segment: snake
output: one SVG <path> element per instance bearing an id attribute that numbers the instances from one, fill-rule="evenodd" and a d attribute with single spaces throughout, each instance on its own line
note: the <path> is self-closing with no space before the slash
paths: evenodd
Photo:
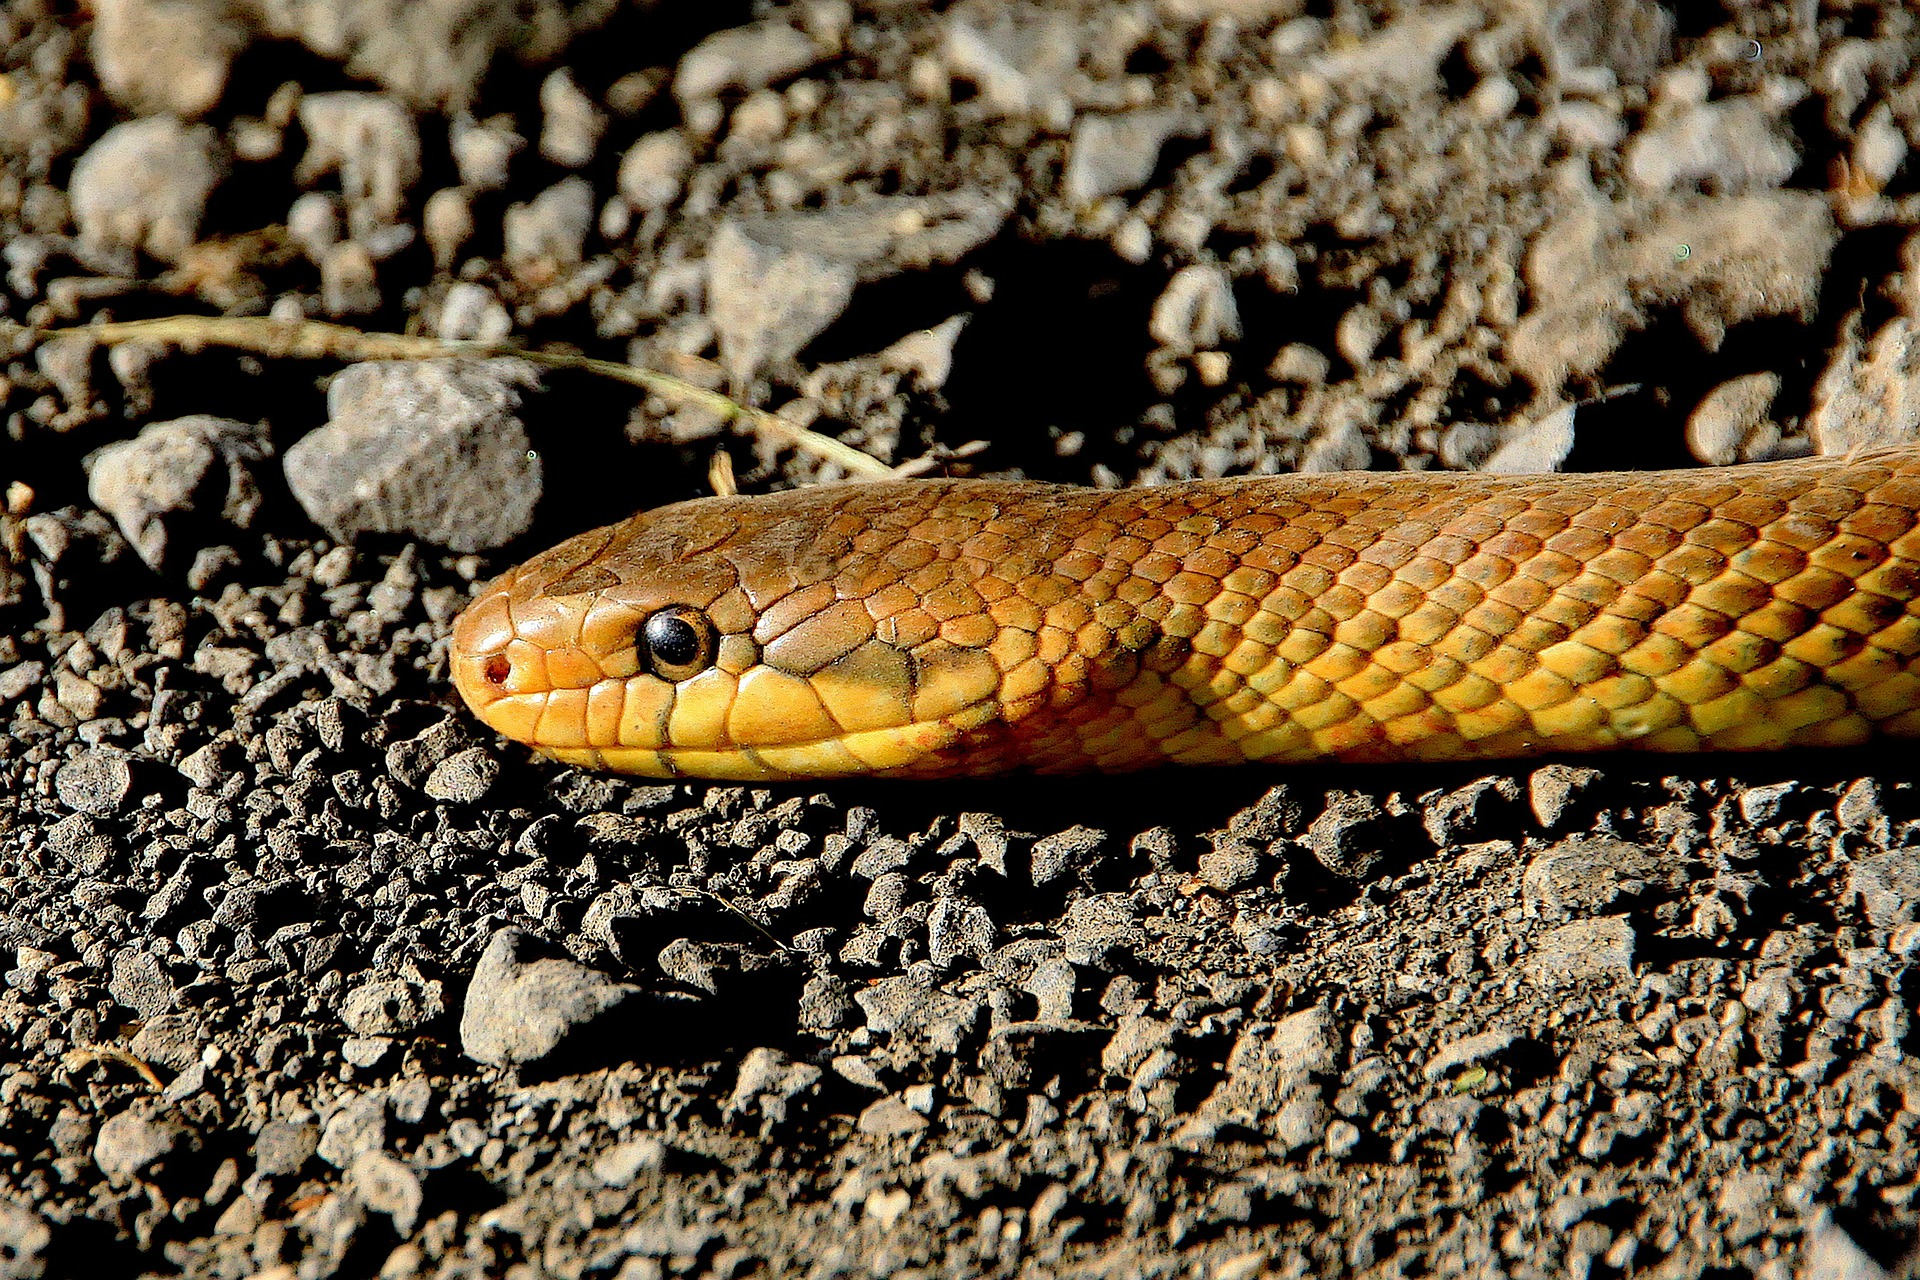
<path id="1" fill-rule="evenodd" d="M 651 777 L 744 781 L 1128 771 L 1163 765 L 1502 759 L 1632 748 L 1661 753 L 1852 745 L 1920 735 L 1920 448 L 1689 470 L 1513 476 L 1467 472 L 1337 473 L 1209 479 L 1122 490 L 982 479 L 883 481 L 681 501 L 569 539 L 483 586 L 454 623 L 448 654 L 452 684 L 485 725 L 560 762 Z"/>

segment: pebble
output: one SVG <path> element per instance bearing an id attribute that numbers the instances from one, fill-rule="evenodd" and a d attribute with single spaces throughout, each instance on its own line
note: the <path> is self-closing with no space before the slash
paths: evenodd
<path id="1" fill-rule="evenodd" d="M 1151 307 L 1148 326 L 1150 336 L 1162 347 L 1181 355 L 1217 347 L 1240 338 L 1241 324 L 1230 281 L 1221 267 L 1211 263 L 1189 265 L 1176 272 Z"/>
<path id="2" fill-rule="evenodd" d="M 197 1016 L 184 1013 L 162 1013 L 147 1017 L 141 1028 L 129 1042 L 128 1049 L 135 1057 L 174 1072 L 181 1072 L 200 1061 L 202 1048 L 209 1038 L 206 1028 Z"/>
<path id="3" fill-rule="evenodd" d="M 1534 770 L 1528 778 L 1528 801 L 1533 816 L 1542 829 L 1551 831 L 1557 828 L 1575 812 L 1581 800 L 1603 775 L 1598 769 L 1555 762 Z"/>
<path id="4" fill-rule="evenodd" d="M 1397 825 L 1373 796 L 1358 792 L 1333 791 L 1328 793 L 1326 809 L 1309 825 L 1303 841 L 1322 865 L 1335 874 L 1347 879 L 1360 880 L 1367 878 L 1392 846 Z"/>
<path id="5" fill-rule="evenodd" d="M 768 20 L 723 30 L 706 37 L 680 59 L 671 88 L 684 107 L 730 90 L 749 93 L 790 77 L 814 64 L 824 54 L 809 35 L 784 21 Z"/>
<path id="6" fill-rule="evenodd" d="M 997 235 L 1013 206 L 993 195 L 954 193 L 936 197 L 876 196 L 824 210 L 729 218 L 714 235 L 705 264 L 708 316 L 718 339 L 723 366 L 738 385 L 750 381 L 762 371 L 789 361 L 844 312 L 856 284 L 883 279 L 907 269 L 921 269 L 954 262 Z"/>
<path id="7" fill-rule="evenodd" d="M 1644 880 L 1655 873 L 1659 863 L 1649 851 L 1611 836 L 1573 836 L 1532 856 L 1522 876 L 1522 895 L 1528 913 L 1558 916 L 1595 913 L 1612 905 L 1624 894 L 1644 889 Z"/>
<path id="8" fill-rule="evenodd" d="M 1186 113 L 1172 110 L 1139 110 L 1117 115 L 1084 113 L 1076 120 L 1071 134 L 1062 182 L 1063 196 L 1078 207 L 1141 187 L 1152 177 L 1165 143 L 1175 135 L 1190 132 L 1195 126 Z"/>
<path id="9" fill-rule="evenodd" d="M 1033 844 L 1030 856 L 1030 881 L 1037 887 L 1049 884 L 1074 871 L 1089 871 L 1100 859 L 1109 834 L 1104 830 L 1084 825 L 1075 826 L 1042 838 Z"/>
<path id="10" fill-rule="evenodd" d="M 328 391 L 329 421 L 291 446 L 283 464 L 289 487 L 311 519 L 343 542 L 363 533 L 395 533 L 417 537 L 463 553 L 499 547 L 526 532 L 542 490 L 542 468 L 517 415 L 522 392 L 539 385 L 532 367 L 510 360 L 467 361 L 431 360 L 416 362 L 372 362 L 350 366 L 335 377 Z"/>
<path id="11" fill-rule="evenodd" d="M 784 364 L 841 315 L 852 298 L 859 274 L 854 261 L 780 243 L 779 238 L 761 235 L 765 230 L 735 220 L 724 223 L 712 239 L 707 260 L 708 315 L 717 334 L 722 364 L 737 386 L 746 384 L 767 366 Z"/>
<path id="12" fill-rule="evenodd" d="M 1824 456 L 1845 456 L 1857 450 L 1913 443 L 1920 438 L 1920 325 L 1902 314 L 1889 318 L 1870 340 L 1863 343 L 1857 311 L 1848 318 L 1838 346 L 1814 388 L 1806 426 L 1816 452 Z"/>
<path id="13" fill-rule="evenodd" d="M 1474 841 L 1485 829 L 1504 829 L 1521 796 L 1519 786 L 1511 777 L 1500 776 L 1480 779 L 1439 797 L 1427 805 L 1423 817 L 1423 827 L 1436 846 L 1444 849 Z"/>
<path id="14" fill-rule="evenodd" d="M 891 1095 L 877 1100 L 866 1107 L 856 1120 L 856 1127 L 860 1133 L 883 1138 L 902 1137 L 927 1128 L 930 1122 L 926 1116 L 914 1109 L 901 1097 Z"/>
<path id="15" fill-rule="evenodd" d="M 94 1162 L 111 1183 L 122 1184 L 153 1171 L 155 1166 L 183 1148 L 197 1150 L 200 1144 L 197 1135 L 180 1121 L 137 1103 L 133 1108 L 115 1114 L 101 1123 L 93 1148 Z"/>
<path id="16" fill-rule="evenodd" d="M 1846 1231 L 1831 1221 L 1830 1215 L 1822 1210 L 1804 1237 L 1801 1264 L 1796 1274 L 1799 1280 L 1889 1280 L 1892 1274 L 1862 1249 Z"/>
<path id="17" fill-rule="evenodd" d="M 783 1051 L 766 1047 L 757 1047 L 746 1052 L 737 1070 L 735 1085 L 722 1109 L 725 1116 L 757 1118 L 762 1136 L 783 1125 L 800 1109 L 801 1100 L 816 1095 L 825 1072 L 813 1063 L 795 1061 Z"/>
<path id="18" fill-rule="evenodd" d="M 1545 984 L 1564 984 L 1590 978 L 1623 975 L 1631 971 L 1636 947 L 1636 933 L 1626 916 L 1605 916 L 1561 925 L 1545 934 L 1524 962 L 1523 970 L 1533 981 Z"/>
<path id="19" fill-rule="evenodd" d="M 1764 442 L 1764 428 L 1771 425 L 1766 414 L 1783 387 L 1781 376 L 1769 370 L 1737 377 L 1715 387 L 1704 396 L 1687 419 L 1685 431 L 1689 450 L 1698 461 L 1710 465 L 1729 465 L 1737 461 L 1754 459 L 1755 446 Z M 1771 428 L 1772 441 L 1778 442 L 1778 427 Z"/>
<path id="20" fill-rule="evenodd" d="M 566 168 L 581 168 L 592 162 L 609 118 L 575 82 L 569 69 L 562 67 L 550 73 L 542 83 L 539 93 L 542 121 L 539 149 L 544 158 Z"/>
<path id="21" fill-rule="evenodd" d="M 1496 1029 L 1452 1040 L 1442 1044 L 1421 1068 L 1423 1077 L 1430 1082 L 1439 1082 L 1462 1068 L 1478 1064 L 1504 1052 L 1516 1042 L 1517 1037 L 1510 1031 Z"/>
<path id="22" fill-rule="evenodd" d="M 1077 16 L 1030 7 L 1023 10 L 975 11 L 956 8 L 951 13 L 940 54 L 951 75 L 976 85 L 981 99 L 1001 115 L 1034 117 L 1049 127 L 1064 132 L 1072 121 L 1073 106 L 1065 86 L 1080 62 L 1085 31 Z"/>
<path id="23" fill-rule="evenodd" d="M 993 949 L 996 931 L 995 923 L 986 910 L 978 904 L 959 897 L 944 897 L 936 901 L 928 918 L 928 959 L 940 969 L 950 968 L 964 957 L 980 960 Z"/>
<path id="24" fill-rule="evenodd" d="M 644 135 L 635 141 L 622 156 L 616 184 L 622 196 L 636 211 L 646 212 L 671 206 L 679 197 L 695 159 L 691 144 L 679 130 L 665 130 Z"/>
<path id="25" fill-rule="evenodd" d="M 150 952 L 130 947 L 117 951 L 113 957 L 108 989 L 116 1001 L 132 1010 L 141 1018 L 153 1018 L 172 1009 L 175 993 L 173 981 L 160 961 Z"/>
<path id="26" fill-rule="evenodd" d="M 385 94 L 356 91 L 334 91 L 303 96 L 297 114 L 309 144 L 296 169 L 295 181 L 309 187 L 328 175 L 337 174 L 352 236 L 359 238 L 379 228 L 398 222 L 409 193 L 421 174 L 421 143 L 414 117 L 397 99 Z"/>
<path id="27" fill-rule="evenodd" d="M 420 984 L 393 977 L 366 983 L 349 992 L 341 1004 L 341 1021 L 358 1036 L 407 1036 L 443 1014 L 444 1008 L 441 984 L 433 979 Z"/>
<path id="28" fill-rule="evenodd" d="M 0 1201 L 0 1258 L 4 1258 L 4 1267 L 0 1267 L 0 1275 L 9 1280 L 40 1280 L 48 1274 L 44 1254 L 52 1244 L 52 1227 L 34 1208 L 11 1200 Z"/>
<path id="29" fill-rule="evenodd" d="M 163 261 L 175 261 L 195 243 L 209 197 L 226 174 L 226 158 L 217 134 L 208 125 L 186 124 L 170 116 L 155 116 L 110 127 L 75 163 L 68 190 L 73 216 L 83 241 L 105 251 L 139 249 Z"/>
<path id="30" fill-rule="evenodd" d="M 299 1174 L 316 1153 L 320 1137 L 319 1129 L 308 1121 L 289 1118 L 276 1118 L 267 1122 L 257 1134 L 253 1146 L 253 1156 L 256 1172 L 267 1177 L 279 1177 Z"/>
<path id="31" fill-rule="evenodd" d="M 423 1191 L 417 1175 L 405 1163 L 384 1151 L 368 1150 L 356 1156 L 347 1171 L 347 1184 L 367 1208 L 390 1217 L 395 1232 L 404 1239 L 411 1233 L 418 1219 L 423 1199 Z"/>
<path id="32" fill-rule="evenodd" d="M 1877 928 L 1890 929 L 1914 922 L 1920 912 L 1920 850 L 1902 849 L 1870 856 L 1851 863 L 1848 872 L 1846 898 L 1859 903 L 1870 924 Z"/>
<path id="33" fill-rule="evenodd" d="M 113 838 L 100 831 L 90 815 L 78 811 L 57 822 L 48 830 L 48 846 L 82 874 L 91 877 L 102 876 L 119 861 L 117 845 Z"/>
<path id="34" fill-rule="evenodd" d="M 263 501 L 253 468 L 273 455 L 265 427 L 207 415 L 196 415 L 147 425 L 134 438 L 106 445 L 88 459 L 88 493 L 95 505 L 111 516 L 135 552 L 152 568 L 159 569 L 165 564 L 170 527 L 178 516 L 198 511 L 203 503 L 218 501 L 220 518 L 242 528 L 250 527 Z"/>
<path id="35" fill-rule="evenodd" d="M 482 123 L 465 114 L 455 118 L 449 132 L 449 140 L 461 186 L 474 191 L 496 190 L 507 186 L 511 161 L 525 146 L 525 139 L 510 127 L 510 118 L 502 116 Z"/>
<path id="36" fill-rule="evenodd" d="M 501 766 L 497 758 L 489 749 L 476 746 L 457 753 L 435 766 L 423 785 L 424 793 L 431 798 L 449 803 L 472 804 L 484 799 L 499 776 Z"/>
<path id="37" fill-rule="evenodd" d="M 327 314 L 338 317 L 369 314 L 383 306 L 373 254 L 359 241 L 343 241 L 327 249 L 320 263 L 320 302 Z"/>
<path id="38" fill-rule="evenodd" d="M 383 1150 L 386 1141 L 387 1101 L 383 1091 L 373 1090 L 353 1095 L 328 1117 L 314 1151 L 323 1160 L 337 1168 L 346 1169 L 364 1152 Z"/>
<path id="39" fill-rule="evenodd" d="M 249 40 L 246 24 L 230 19 L 222 5 L 192 2 L 155 5 L 145 0 L 100 0 L 91 7 L 93 18 L 89 49 L 93 66 L 107 95 L 131 114 L 195 118 L 216 105 L 224 90 L 233 58 Z"/>
<path id="40" fill-rule="evenodd" d="M 642 1171 L 658 1171 L 664 1166 L 669 1150 L 667 1143 L 660 1137 L 648 1134 L 626 1140 L 595 1158 L 592 1167 L 593 1174 L 602 1184 L 611 1187 L 625 1187 L 631 1185 Z"/>
<path id="41" fill-rule="evenodd" d="M 503 220 L 504 258 L 518 279 L 536 285 L 547 284 L 585 259 L 587 235 L 593 229 L 595 201 L 592 187 L 585 178 L 570 175 L 542 191 L 530 201 L 509 206 Z"/>
<path id="42" fill-rule="evenodd" d="M 496 930 L 474 971 L 466 993 L 460 1026 L 461 1047 L 468 1057 L 488 1065 L 503 1066 L 537 1061 L 552 1053 L 571 1032 L 630 1000 L 640 990 L 568 959 L 530 957 L 531 940 L 517 929 Z"/>
<path id="43" fill-rule="evenodd" d="M 1201 879 L 1222 892 L 1232 892 L 1255 881 L 1260 876 L 1265 849 L 1251 841 L 1232 835 L 1220 834 L 1211 850 L 1200 855 L 1197 861 L 1197 870 Z"/>
<path id="44" fill-rule="evenodd" d="M 83 752 L 60 765 L 55 775 L 55 791 L 62 805 L 71 810 L 97 817 L 110 816 L 119 812 L 126 803 L 132 789 L 133 775 L 130 759 L 125 753 L 109 748 L 95 748 Z"/>
<path id="45" fill-rule="evenodd" d="M 1759 95 L 1745 95 L 1711 103 L 1689 104 L 1642 130 L 1627 144 L 1624 155 L 1627 174 L 1641 189 L 1657 193 L 1710 181 L 1717 191 L 1732 192 L 1779 187 L 1799 165 L 1799 154 L 1782 129 L 1778 109 Z"/>
<path id="46" fill-rule="evenodd" d="M 1481 466 L 1482 471 L 1499 474 L 1540 474 L 1558 471 L 1572 450 L 1575 439 L 1574 427 L 1576 406 L 1570 404 L 1546 414 L 1508 434 Z"/>

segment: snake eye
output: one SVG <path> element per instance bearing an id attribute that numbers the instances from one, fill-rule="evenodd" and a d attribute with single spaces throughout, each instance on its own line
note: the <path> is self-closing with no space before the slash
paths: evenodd
<path id="1" fill-rule="evenodd" d="M 716 646 L 713 626 L 699 610 L 682 605 L 671 605 L 657 611 L 648 617 L 642 628 L 642 639 L 649 666 L 654 674 L 665 680 L 676 681 L 688 679 L 712 665 Z"/>

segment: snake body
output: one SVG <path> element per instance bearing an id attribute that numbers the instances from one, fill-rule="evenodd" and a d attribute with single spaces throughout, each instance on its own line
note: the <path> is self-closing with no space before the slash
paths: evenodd
<path id="1" fill-rule="evenodd" d="M 1162 764 L 1491 758 L 1633 747 L 1655 751 L 1746 750 L 1920 736 L 1920 449 L 1848 459 L 1808 459 L 1727 469 L 1518 477 L 1447 473 L 1240 478 L 1117 491 L 994 481 L 925 481 L 820 487 L 766 497 L 703 499 L 660 508 L 570 540 L 492 582 L 455 623 L 450 669 L 467 704 L 497 731 L 562 761 L 657 777 L 761 779 L 1129 770 Z"/>

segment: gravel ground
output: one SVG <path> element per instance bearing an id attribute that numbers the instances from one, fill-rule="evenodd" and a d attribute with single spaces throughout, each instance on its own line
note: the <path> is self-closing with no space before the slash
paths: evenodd
<path id="1" fill-rule="evenodd" d="M 749 492 L 837 478 L 835 465 L 737 430 L 702 406 L 514 360 L 372 364 L 28 333 L 95 320 L 226 313 L 577 351 L 666 371 L 917 470 L 1120 484 L 1276 469 L 1645 467 L 1793 456 L 1912 436 L 1920 415 L 1920 185 L 1920 22 L 1898 1 L 1471 0 L 1449 5 L 1373 0 L 808 0 L 784 6 L 485 0 L 14 0 L 0 9 L 0 720 L 0 1276 L 514 1276 L 1434 1275 L 1870 1277 L 1904 1271 L 1919 1212 L 1920 793 L 1889 753 L 1255 772 L 964 785 L 660 786 L 563 770 L 491 738 L 457 708 L 444 678 L 447 626 L 479 580 L 562 535 L 705 487 L 721 453 Z"/>

